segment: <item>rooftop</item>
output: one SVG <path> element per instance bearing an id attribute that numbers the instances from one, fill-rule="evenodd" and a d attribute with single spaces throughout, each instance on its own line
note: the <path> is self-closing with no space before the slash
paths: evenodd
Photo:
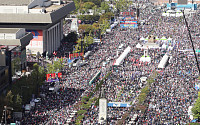
<path id="1" fill-rule="evenodd" d="M 8 49 L 9 51 L 12 50 L 17 47 L 17 45 L 13 46 L 15 45 L 12 46 L 8 45 L 10 46 L 4 45 L 0 45 L 0 50 L 3 49 Z"/>
<path id="2" fill-rule="evenodd" d="M 0 28 L 0 33 L 17 33 L 17 31 L 21 30 L 18 28 Z"/>
<path id="3" fill-rule="evenodd" d="M 49 13 L 47 12 L 52 12 L 66 5 L 67 4 L 63 4 L 59 5 L 52 5 L 48 7 L 46 7 L 46 12 Z"/>
<path id="4" fill-rule="evenodd" d="M 32 1 L 33 0 L 0 0 L 0 5 L 2 6 L 6 6 L 4 5 L 9 6 L 7 5 L 12 6 L 20 6 L 24 5 L 25 6 L 29 5 Z"/>

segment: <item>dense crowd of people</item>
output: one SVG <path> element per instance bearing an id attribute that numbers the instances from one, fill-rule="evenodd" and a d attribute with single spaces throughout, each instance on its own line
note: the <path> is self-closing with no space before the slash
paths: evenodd
<path id="1" fill-rule="evenodd" d="M 188 38 L 188 34 L 183 17 L 161 17 L 161 9 L 149 14 L 148 8 L 143 9 L 141 9 L 140 20 L 145 20 L 146 24 L 140 26 L 136 29 L 121 30 L 119 26 L 112 29 L 112 33 L 104 36 L 101 42 L 97 45 L 98 49 L 92 51 L 93 54 L 87 60 L 87 65 L 79 67 L 67 67 L 65 71 L 64 76 L 59 84 L 59 90 L 55 93 L 48 91 L 49 85 L 45 86 L 41 93 L 45 93 L 45 97 L 30 113 L 26 115 L 22 121 L 25 124 L 67 124 L 68 118 L 73 125 L 76 119 L 76 115 L 73 114 L 80 109 L 75 105 L 80 101 L 83 96 L 88 96 L 91 91 L 93 91 L 96 85 L 95 83 L 100 80 L 110 71 L 113 73 L 104 81 L 103 85 L 105 89 L 105 96 L 108 102 L 129 102 L 133 106 L 138 101 L 136 97 L 140 94 L 140 90 L 147 84 L 139 78 L 144 77 L 149 78 L 152 73 L 156 71 L 157 75 L 155 79 L 155 82 L 150 85 L 150 92 L 147 97 L 147 109 L 144 114 L 139 111 L 131 111 L 129 118 L 133 118 L 134 114 L 138 114 L 137 124 L 185 124 L 192 121 L 188 115 L 188 107 L 193 105 L 197 96 L 197 91 L 195 88 L 195 82 L 199 75 L 194 57 L 190 50 L 192 48 Z M 138 43 L 142 44 L 146 42 L 139 39 L 142 37 L 147 38 L 150 34 L 159 37 L 171 38 L 171 40 L 157 40 L 156 42 L 160 48 L 148 49 L 148 56 L 152 58 L 150 62 L 143 62 L 139 60 L 144 54 L 143 49 L 135 47 Z M 195 49 L 200 49 L 199 41 L 200 25 L 200 20 L 199 11 L 197 11 L 186 18 L 194 18 L 189 23 L 194 43 Z M 129 111 L 130 107 L 113 107 L 109 106 L 107 110 L 107 123 L 114 125 L 120 120 L 125 113 Z M 81 122 L 84 125 L 99 123 L 99 106 L 94 106 L 93 103 Z M 121 53 L 122 55 L 124 49 L 129 46 L 131 47 L 131 51 L 117 68 L 112 66 Z M 164 54 L 166 54 L 171 57 L 170 62 L 164 69 L 158 69 L 158 65 Z M 69 46 L 63 43 L 59 52 L 58 50 L 58 55 L 66 55 L 65 51 L 69 51 Z M 91 79 L 100 71 L 101 72 L 100 77 L 90 84 Z M 98 97 L 101 92 L 96 92 L 93 96 Z M 129 123 L 129 119 L 128 119 L 124 122 Z M 123 43 L 123 47 L 119 49 L 119 48 Z M 166 48 L 161 47 L 165 44 Z"/>

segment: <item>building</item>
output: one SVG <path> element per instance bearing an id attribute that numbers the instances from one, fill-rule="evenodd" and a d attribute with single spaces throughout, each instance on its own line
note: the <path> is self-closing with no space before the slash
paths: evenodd
<path id="1" fill-rule="evenodd" d="M 171 9 L 175 10 L 173 9 L 180 10 L 197 10 L 197 4 L 190 4 L 192 3 L 185 4 L 171 3 L 167 3 L 167 9 Z"/>
<path id="2" fill-rule="evenodd" d="M 3 89 L 4 90 L 5 87 L 9 85 L 9 67 L 7 66 L 0 66 L 0 93 Z"/>
<path id="3" fill-rule="evenodd" d="M 25 31 L 25 29 L 13 28 L 0 28 L 0 49 L 1 53 L 0 57 L 1 59 L 0 66 L 8 66 L 7 60 L 5 59 L 9 59 L 7 57 L 11 58 L 12 62 L 17 58 L 19 58 L 20 68 L 20 70 L 26 68 L 26 46 L 29 45 L 30 41 L 32 40 L 33 36 L 31 33 Z M 8 54 L 9 53 L 11 54 Z"/>
<path id="4" fill-rule="evenodd" d="M 31 52 L 33 54 L 37 54 L 39 51 L 41 55 L 44 52 L 48 52 L 49 55 L 59 48 L 60 44 L 60 42 L 63 38 L 63 18 L 65 18 L 69 12 L 73 11 L 75 9 L 75 5 L 73 1 L 50 0 L 0 0 L 0 28 L 25 28 L 27 32 L 32 32 L 33 36 L 33 38 L 30 42 L 30 43 L 27 47 Z"/>
<path id="5" fill-rule="evenodd" d="M 173 3 L 171 2 L 175 3 L 178 3 L 179 0 L 154 0 L 154 3 L 160 5 L 168 3 Z M 200 0 L 188 0 L 187 2 L 189 3 L 200 4 Z"/>
<path id="6" fill-rule="evenodd" d="M 8 84 L 12 82 L 12 76 L 15 75 L 16 71 L 20 71 L 23 69 L 25 69 L 27 64 L 26 59 L 26 47 L 30 42 L 33 38 L 33 37 L 32 33 L 26 32 L 25 29 L 15 28 L 0 28 L 0 69 L 0 91 L 8 85 Z"/>

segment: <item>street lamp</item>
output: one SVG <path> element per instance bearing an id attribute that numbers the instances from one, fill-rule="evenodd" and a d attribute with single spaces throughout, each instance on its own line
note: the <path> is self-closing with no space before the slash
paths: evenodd
<path id="1" fill-rule="evenodd" d="M 5 117 L 5 125 L 7 125 L 7 119 L 6 114 L 7 116 L 6 112 L 7 114 L 7 110 L 13 110 L 13 108 L 11 107 L 4 106 L 4 111 L 5 115 L 4 113 Z M 3 117 L 2 116 L 2 118 L 3 118 Z M 3 119 L 2 120 L 3 122 Z"/>

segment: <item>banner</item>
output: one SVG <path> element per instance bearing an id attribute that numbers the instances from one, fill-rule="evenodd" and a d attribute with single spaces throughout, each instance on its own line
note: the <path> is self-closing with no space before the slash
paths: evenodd
<path id="1" fill-rule="evenodd" d="M 85 55 L 82 53 L 72 53 L 74 54 L 70 54 L 69 57 L 70 59 L 83 56 Z"/>
<path id="2" fill-rule="evenodd" d="M 62 78 L 62 73 L 48 73 L 50 74 L 46 74 L 46 80 L 48 81 L 52 80 L 56 80 L 58 78 Z"/>

